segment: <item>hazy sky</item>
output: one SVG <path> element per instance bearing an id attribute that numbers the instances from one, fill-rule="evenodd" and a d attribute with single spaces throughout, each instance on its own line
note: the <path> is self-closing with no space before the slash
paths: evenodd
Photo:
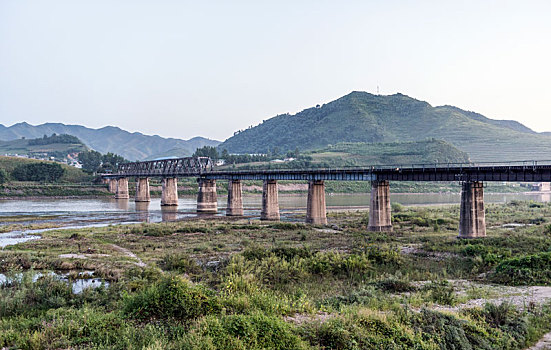
<path id="1" fill-rule="evenodd" d="M 515 119 L 538 131 L 551 131 L 551 1 L 319 1 L 198 1 L 130 0 L 50 1 L 0 0 L 0 124 L 10 125 L 24 120 L 32 124 L 59 122 L 98 127 L 113 125 L 132 131 L 186 139 L 197 135 L 223 140 L 234 132 L 281 113 L 294 113 L 317 104 L 323 104 L 355 90 L 386 94 L 400 92 L 436 105 L 450 104 L 498 119 Z"/>

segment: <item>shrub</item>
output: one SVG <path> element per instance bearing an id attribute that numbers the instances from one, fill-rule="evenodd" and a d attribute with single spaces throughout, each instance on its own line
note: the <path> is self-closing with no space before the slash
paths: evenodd
<path id="1" fill-rule="evenodd" d="M 364 251 L 367 256 L 369 260 L 374 261 L 378 265 L 385 265 L 398 266 L 403 263 L 403 257 L 398 248 L 383 248 L 377 245 L 369 245 L 364 248 Z"/>
<path id="2" fill-rule="evenodd" d="M 376 282 L 376 287 L 381 290 L 387 292 L 394 293 L 398 293 L 411 292 L 417 289 L 409 282 L 405 280 L 398 278 L 392 276 L 388 278 Z"/>
<path id="3" fill-rule="evenodd" d="M 176 271 L 192 275 L 200 275 L 203 271 L 202 267 L 193 259 L 186 254 L 181 253 L 179 254 L 167 254 L 160 260 L 159 265 L 163 270 L 168 271 Z"/>
<path id="4" fill-rule="evenodd" d="M 391 205 L 391 209 L 393 213 L 398 213 L 403 211 L 404 210 L 404 206 L 402 204 L 398 203 L 392 203 Z"/>
<path id="5" fill-rule="evenodd" d="M 205 315 L 218 312 L 220 308 L 218 299 L 215 297 L 213 292 L 200 285 L 196 285 L 177 276 L 169 276 L 164 278 L 134 295 L 127 295 L 123 301 L 123 310 L 126 315 L 139 319 L 145 320 L 153 318 L 173 318 L 181 320 L 187 320 L 196 318 Z"/>
<path id="6" fill-rule="evenodd" d="M 293 330 L 292 326 L 279 318 L 268 316 L 261 314 L 255 314 L 251 315 L 233 315 L 218 317 L 207 317 L 197 322 L 187 336 L 182 348 L 187 349 L 226 349 L 230 350 L 239 349 L 307 349 L 307 346 Z"/>
<path id="7" fill-rule="evenodd" d="M 0 284 L 0 317 L 19 315 L 29 312 L 35 313 L 44 310 L 53 309 L 69 305 L 74 301 L 71 285 L 54 277 L 56 276 L 47 275 L 39 277 L 36 281 L 33 281 L 35 273 L 25 273 L 20 277 L 11 279 L 7 282 Z"/>
<path id="8" fill-rule="evenodd" d="M 497 265 L 494 272 L 490 275 L 491 279 L 497 282 L 515 285 L 536 284 L 551 284 L 551 252 L 544 252 L 539 254 L 527 255 L 508 259 L 503 261 Z"/>
<path id="9" fill-rule="evenodd" d="M 428 290 L 431 301 L 443 305 L 454 305 L 457 301 L 454 288 L 452 284 L 445 280 L 439 281 L 433 281 L 423 287 L 424 292 Z"/>
<path id="10" fill-rule="evenodd" d="M 342 306 L 358 304 L 359 305 L 367 304 L 371 300 L 378 297 L 377 296 L 373 288 L 369 289 L 362 288 L 343 295 L 337 295 L 329 297 L 323 300 L 320 304 L 327 307 L 331 307 L 334 309 L 339 310 Z"/>

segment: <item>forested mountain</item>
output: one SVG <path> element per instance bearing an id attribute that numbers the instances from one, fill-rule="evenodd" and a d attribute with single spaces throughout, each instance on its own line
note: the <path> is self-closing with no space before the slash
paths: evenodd
<path id="1" fill-rule="evenodd" d="M 23 122 L 7 127 L 0 123 L 0 140 L 6 141 L 20 139 L 23 137 L 29 139 L 40 138 L 44 135 L 59 134 L 66 134 L 75 136 L 84 142 L 85 145 L 101 153 L 106 153 L 110 152 L 121 155 L 127 159 L 132 160 L 140 160 L 153 157 L 159 154 L 164 154 L 167 150 L 178 149 L 178 155 L 185 156 L 189 156 L 198 148 L 205 146 L 216 146 L 220 142 L 200 137 L 196 137 L 189 140 L 185 140 L 145 135 L 137 132 L 131 133 L 116 127 L 109 126 L 98 129 L 93 129 L 78 125 L 67 125 L 59 123 L 48 123 L 35 126 Z"/>
<path id="2" fill-rule="evenodd" d="M 218 146 L 220 150 L 226 149 L 231 153 L 266 153 L 276 148 L 282 152 L 298 148 L 302 151 L 319 149 L 342 142 L 364 142 L 369 143 L 421 141 L 434 138 L 447 141 L 468 154 L 473 161 L 495 161 L 537 159 L 548 159 L 551 148 L 551 137 L 543 133 L 539 134 L 517 122 L 505 120 L 493 120 L 476 113 L 467 111 L 451 106 L 434 107 L 427 103 L 401 94 L 387 96 L 375 95 L 364 92 L 354 92 L 322 106 L 308 109 L 293 115 L 288 114 L 280 115 L 267 120 L 257 126 L 238 133 Z"/>

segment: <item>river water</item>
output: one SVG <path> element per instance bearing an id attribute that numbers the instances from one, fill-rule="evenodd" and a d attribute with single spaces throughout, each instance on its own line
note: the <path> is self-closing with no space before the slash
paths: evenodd
<path id="1" fill-rule="evenodd" d="M 38 223 L 55 221 L 61 223 L 65 226 L 80 226 L 103 225 L 118 223 L 151 222 L 171 221 L 196 216 L 196 196 L 180 196 L 178 207 L 161 207 L 159 198 L 155 198 L 149 203 L 137 203 L 132 200 L 118 200 L 110 198 L 78 199 L 38 199 L 16 200 L 0 200 L 0 227 L 4 224 L 2 217 L 25 216 L 32 217 L 32 223 Z M 460 204 L 460 193 L 409 193 L 407 194 L 391 194 L 391 202 L 406 205 L 437 205 Z M 369 207 L 370 194 L 327 194 L 326 201 L 328 210 L 354 208 L 360 209 Z M 551 202 L 551 193 L 527 192 L 529 193 L 509 193 L 505 194 L 485 193 L 485 203 L 504 203 L 514 200 L 531 200 L 541 202 Z M 279 194 L 279 201 L 282 214 L 304 212 L 306 207 L 306 194 Z M 256 194 L 243 196 L 245 215 L 254 217 L 260 216 L 261 202 L 261 195 Z M 224 215 L 226 206 L 226 196 L 218 196 L 218 215 Z"/>
<path id="2" fill-rule="evenodd" d="M 17 200 L 0 200 L 0 232 L 4 231 L 3 227 L 11 224 L 30 225 L 38 225 L 42 224 L 70 228 L 97 226 L 103 226 L 111 224 L 128 223 L 173 221 L 188 218 L 196 217 L 196 196 L 180 196 L 178 207 L 161 207 L 159 198 L 155 198 L 149 203 L 136 203 L 132 200 L 117 200 L 109 198 L 81 199 L 39 199 Z M 391 202 L 406 205 L 437 205 L 460 204 L 460 193 L 445 193 L 413 194 L 391 194 Z M 333 194 L 327 195 L 326 200 L 328 210 L 354 209 L 364 209 L 369 206 L 370 194 Z M 306 194 L 280 194 L 279 198 L 282 220 L 300 220 L 300 215 L 304 216 L 306 205 Z M 530 192 L 528 193 L 509 193 L 505 194 L 485 193 L 485 203 L 504 203 L 513 200 L 531 200 L 541 202 L 551 202 L 551 193 Z M 0 247 L 14 244 L 38 237 L 28 234 L 38 234 L 46 229 L 36 230 L 23 230 L 0 233 Z M 245 215 L 254 219 L 259 218 L 262 198 L 260 194 L 243 196 Z M 219 210 L 217 216 L 225 215 L 226 196 L 219 196 L 218 203 Z M 12 220 L 17 216 L 17 221 Z"/>

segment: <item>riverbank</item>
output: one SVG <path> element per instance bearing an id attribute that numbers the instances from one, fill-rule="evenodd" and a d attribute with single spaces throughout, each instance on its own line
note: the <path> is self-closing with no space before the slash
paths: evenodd
<path id="1" fill-rule="evenodd" d="M 0 199 L 19 199 L 42 198 L 85 198 L 109 196 L 112 195 L 108 191 L 107 187 L 103 185 L 91 184 L 49 184 L 21 182 L 15 183 L 0 184 Z"/>
<path id="2" fill-rule="evenodd" d="M 0 249 L 0 273 L 57 271 L 76 276 L 79 271 L 92 271 L 95 277 L 110 282 L 110 286 L 90 289 L 75 295 L 67 282 L 44 276 L 35 280 L 29 278 L 0 289 L 0 347 L 32 348 L 36 344 L 47 344 L 46 348 L 92 348 L 287 349 L 387 349 L 439 349 L 462 348 L 485 349 L 521 349 L 537 343 L 551 328 L 551 310 L 548 297 L 530 292 L 538 285 L 551 286 L 551 265 L 546 257 L 551 248 L 550 224 L 551 204 L 515 201 L 507 204 L 487 204 L 488 238 L 473 240 L 456 240 L 459 212 L 458 206 L 432 207 L 396 207 L 393 213 L 394 233 L 367 233 L 366 212 L 348 211 L 329 212 L 329 226 L 319 227 L 303 224 L 303 212 L 294 212 L 290 222 L 262 222 L 254 219 L 196 218 L 192 221 L 134 224 L 45 231 L 38 239 Z"/>

